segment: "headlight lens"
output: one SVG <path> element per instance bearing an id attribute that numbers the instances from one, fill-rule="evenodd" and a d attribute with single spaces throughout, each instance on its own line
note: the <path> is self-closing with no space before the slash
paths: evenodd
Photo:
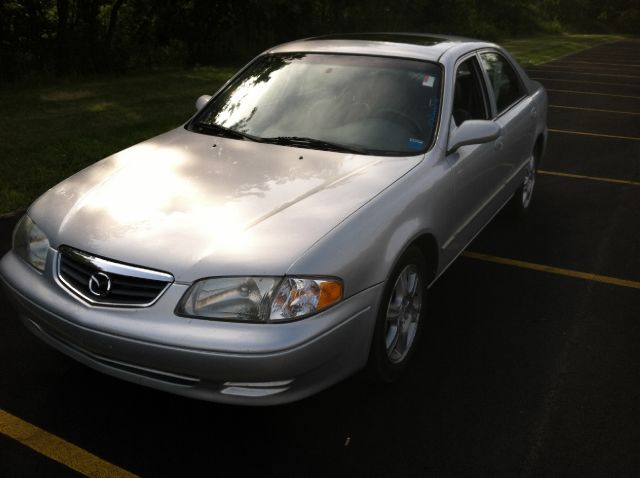
<path id="1" fill-rule="evenodd" d="M 264 321 L 268 319 L 272 292 L 279 279 L 271 277 L 232 277 L 207 279 L 196 282 L 188 291 L 180 302 L 177 310 L 179 314 L 197 317 L 214 318 L 226 320 L 249 321 Z"/>
<path id="2" fill-rule="evenodd" d="M 24 215 L 14 230 L 13 239 L 13 248 L 16 253 L 28 263 L 41 272 L 44 271 L 49 246 L 49 242 L 46 236 L 40 228 L 33 222 L 29 216 Z"/>
<path id="3" fill-rule="evenodd" d="M 176 310 L 177 314 L 194 317 L 249 322 L 273 322 L 291 320 L 319 312 L 342 299 L 342 282 L 334 279 L 283 278 L 277 277 L 233 277 L 205 279 L 194 283 L 181 300 Z"/>

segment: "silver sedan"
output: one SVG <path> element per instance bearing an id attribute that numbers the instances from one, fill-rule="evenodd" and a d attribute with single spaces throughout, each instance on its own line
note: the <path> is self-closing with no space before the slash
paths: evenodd
<path id="1" fill-rule="evenodd" d="M 400 34 L 363 34 L 314 38 L 281 45 L 259 55 L 212 96 L 198 98 L 196 113 L 186 124 L 99 161 L 49 190 L 33 203 L 14 231 L 13 247 L 0 262 L 0 278 L 26 326 L 45 342 L 94 369 L 133 382 L 190 397 L 239 404 L 276 404 L 302 399 L 364 368 L 373 379 L 386 382 L 396 379 L 411 361 L 423 326 L 428 288 L 505 204 L 515 216 L 530 208 L 537 166 L 546 143 L 546 93 L 540 84 L 530 80 L 510 55 L 498 45 L 453 37 Z"/>

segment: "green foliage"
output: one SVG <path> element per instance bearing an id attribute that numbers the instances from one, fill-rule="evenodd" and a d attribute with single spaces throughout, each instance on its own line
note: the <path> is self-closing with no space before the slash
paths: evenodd
<path id="1" fill-rule="evenodd" d="M 503 42 L 502 45 L 509 50 L 520 63 L 524 67 L 546 62 L 563 56 L 601 43 L 610 42 L 622 39 L 623 37 L 615 35 L 583 34 L 562 34 L 560 35 L 541 35 L 518 39 L 513 39 Z"/>
<path id="2" fill-rule="evenodd" d="M 0 214 L 24 207 L 51 186 L 79 170 L 104 157 L 157 134 L 178 126 L 193 114 L 196 97 L 215 91 L 235 70 L 227 68 L 201 68 L 188 71 L 167 71 L 121 78 L 104 78 L 99 80 L 64 82 L 44 87 L 23 87 L 0 90 L 0 101 L 3 113 L 0 118 Z"/>
<path id="3" fill-rule="evenodd" d="M 23 84 L 0 88 L 0 104 L 3 110 L 0 119 L 0 214 L 24 208 L 47 189 L 66 177 L 108 155 L 181 124 L 194 112 L 194 100 L 202 94 L 211 94 L 232 75 L 235 68 L 206 68 L 167 70 L 121 77 L 105 76 L 94 79 L 55 81 L 43 86 Z M 616 38 L 611 36 L 593 35 L 555 35 L 512 40 L 504 43 L 522 64 L 540 62 Z"/>
<path id="4" fill-rule="evenodd" d="M 274 44 L 318 34 L 365 31 L 407 31 L 447 33 L 493 40 L 542 32 L 557 33 L 569 28 L 592 32 L 596 31 L 637 33 L 640 26 L 640 7 L 637 0 L 436 0 L 216 0 L 4 0 L 0 5 L 0 81 L 17 81 L 30 77 L 79 76 L 147 69 L 156 66 L 190 66 L 223 62 L 241 63 Z"/>

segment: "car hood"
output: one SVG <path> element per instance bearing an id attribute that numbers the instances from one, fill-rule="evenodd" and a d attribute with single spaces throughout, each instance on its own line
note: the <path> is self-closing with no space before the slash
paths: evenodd
<path id="1" fill-rule="evenodd" d="M 49 190 L 31 206 L 29 214 L 48 236 L 53 248 L 65 244 L 106 258 L 172 273 L 177 281 L 188 282 L 207 276 L 246 274 L 257 275 L 282 275 L 292 263 L 319 239 L 361 206 L 416 165 L 422 158 L 375 157 L 279 146 L 198 134 L 179 128 L 124 150 L 83 170 Z"/>

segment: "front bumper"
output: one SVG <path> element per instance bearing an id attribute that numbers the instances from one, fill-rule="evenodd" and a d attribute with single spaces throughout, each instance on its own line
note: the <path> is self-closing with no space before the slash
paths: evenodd
<path id="1" fill-rule="evenodd" d="M 248 324 L 203 320 L 178 317 L 173 312 L 178 300 L 188 288 L 188 284 L 173 284 L 152 307 L 139 309 L 90 306 L 70 293 L 59 283 L 55 272 L 57 251 L 50 249 L 45 274 L 39 274 L 10 251 L 0 262 L 0 276 L 9 296 L 16 305 L 24 324 L 36 335 L 50 345 L 79 361 L 97 370 L 122 379 L 185 396 L 226 403 L 261 405 L 285 403 L 303 398 L 330 386 L 366 365 L 382 284 L 372 287 L 311 318 L 280 324 Z"/>

